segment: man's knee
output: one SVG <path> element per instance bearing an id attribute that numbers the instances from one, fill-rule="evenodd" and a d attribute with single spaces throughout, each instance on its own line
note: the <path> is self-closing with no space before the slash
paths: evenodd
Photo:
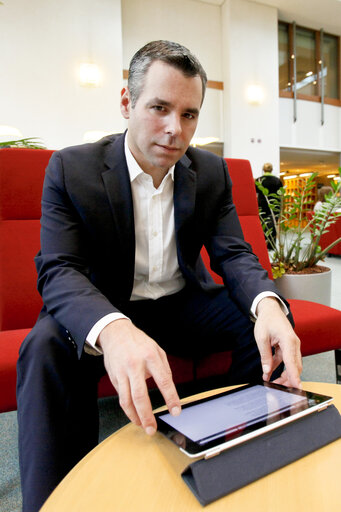
<path id="1" fill-rule="evenodd" d="M 66 330 L 49 315 L 47 315 L 39 319 L 33 328 L 24 340 L 20 348 L 17 366 L 18 380 L 18 386 L 23 378 L 30 375 L 35 378 L 39 378 L 39 374 L 58 371 L 61 366 L 65 372 L 68 364 L 77 362 L 77 353 L 76 349 L 68 338 Z"/>

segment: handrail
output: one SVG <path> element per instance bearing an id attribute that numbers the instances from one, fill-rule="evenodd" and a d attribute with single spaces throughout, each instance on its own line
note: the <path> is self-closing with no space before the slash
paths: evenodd
<path id="1" fill-rule="evenodd" d="M 321 124 L 323 127 L 324 123 L 324 101 L 325 97 L 324 82 L 324 65 L 323 54 L 324 32 L 322 28 L 320 31 L 320 62 L 319 60 L 320 68 L 320 73 L 321 95 Z"/>
<path id="2" fill-rule="evenodd" d="M 293 22 L 293 56 L 292 54 L 293 62 L 293 91 L 294 95 L 293 110 L 294 108 L 293 117 L 294 124 L 297 120 L 297 79 L 296 58 L 296 22 Z"/>

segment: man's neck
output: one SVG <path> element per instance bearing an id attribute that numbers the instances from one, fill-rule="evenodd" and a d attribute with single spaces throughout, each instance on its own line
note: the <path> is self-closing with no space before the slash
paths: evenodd
<path id="1" fill-rule="evenodd" d="M 159 187 L 167 173 L 168 173 L 169 169 L 165 171 L 161 170 L 143 171 L 143 172 L 150 175 L 152 178 L 154 187 L 155 187 L 156 190 Z"/>

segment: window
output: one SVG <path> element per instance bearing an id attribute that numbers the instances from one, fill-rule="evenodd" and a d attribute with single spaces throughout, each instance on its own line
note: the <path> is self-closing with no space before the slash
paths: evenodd
<path id="1" fill-rule="evenodd" d="M 278 38 L 279 42 L 279 86 L 280 90 L 285 91 L 291 91 L 291 84 L 289 60 L 290 59 L 289 50 L 289 32 L 287 24 L 280 23 L 279 26 Z"/>
<path id="2" fill-rule="evenodd" d="M 282 22 L 279 22 L 278 31 L 279 77 L 279 84 L 280 96 L 293 97 L 296 78 L 296 94 L 298 99 L 306 99 L 314 101 L 321 101 L 322 93 L 325 102 L 341 106 L 340 95 L 340 54 L 339 50 L 340 44 L 340 37 Z M 294 64 L 296 62 L 296 77 Z"/>
<path id="3" fill-rule="evenodd" d="M 318 94 L 317 83 L 317 73 L 316 50 L 315 32 L 313 31 L 301 28 L 296 28 L 296 91 L 302 94 L 314 96 Z"/>
<path id="4" fill-rule="evenodd" d="M 323 37 L 323 74 L 325 94 L 326 97 L 330 98 L 339 99 L 339 79 L 338 81 L 339 73 L 338 74 L 339 67 L 339 53 L 338 49 L 339 45 L 339 38 L 335 36 L 325 34 Z"/>

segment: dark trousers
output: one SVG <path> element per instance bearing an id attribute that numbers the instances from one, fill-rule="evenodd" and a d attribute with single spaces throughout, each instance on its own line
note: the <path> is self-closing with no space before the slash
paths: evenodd
<path id="1" fill-rule="evenodd" d="M 51 492 L 72 467 L 98 443 L 97 384 L 101 376 L 105 373 L 102 356 L 96 357 L 85 353 L 78 359 L 74 342 L 70 340 L 66 330 L 49 315 L 42 315 L 21 346 L 17 369 L 18 373 L 17 393 L 19 434 L 19 453 L 24 512 L 37 512 Z M 253 333 L 253 323 L 231 300 L 225 288 L 210 294 L 187 288 L 176 294 L 156 300 L 137 301 L 122 305 L 121 310 L 170 354 L 196 358 L 215 352 L 232 350 L 232 365 L 226 377 L 226 384 L 249 382 L 259 380 L 262 374 L 259 356 Z"/>

